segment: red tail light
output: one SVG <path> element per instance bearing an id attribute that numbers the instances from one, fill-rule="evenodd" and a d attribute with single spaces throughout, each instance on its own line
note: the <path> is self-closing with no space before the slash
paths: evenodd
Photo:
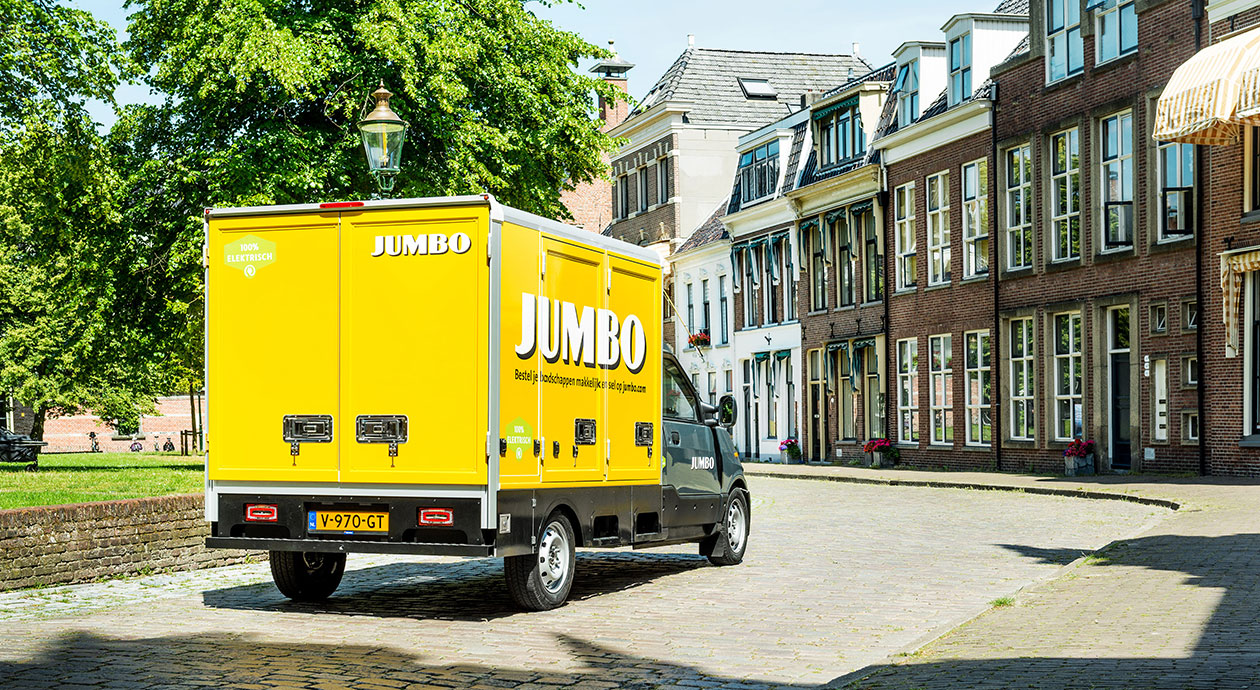
<path id="1" fill-rule="evenodd" d="M 430 526 L 449 526 L 453 525 L 453 512 L 451 509 L 439 508 L 432 508 L 428 509 L 419 509 L 418 524 Z"/>
<path id="2" fill-rule="evenodd" d="M 319 204 L 321 209 L 332 209 L 351 208 L 355 208 L 364 206 L 364 203 L 360 201 L 356 201 L 352 202 L 328 202 Z"/>
<path id="3" fill-rule="evenodd" d="M 245 509 L 245 521 L 272 522 L 278 521 L 278 506 L 274 504 L 246 504 Z"/>

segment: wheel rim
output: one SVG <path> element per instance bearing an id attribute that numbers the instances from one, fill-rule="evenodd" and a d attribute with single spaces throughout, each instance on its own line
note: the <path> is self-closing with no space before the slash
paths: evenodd
<path id="1" fill-rule="evenodd" d="M 320 553 L 304 552 L 302 555 L 302 560 L 304 565 L 308 571 L 315 571 L 320 569 L 324 564 L 324 555 Z"/>
<path id="2" fill-rule="evenodd" d="M 734 498 L 729 505 L 727 519 L 727 542 L 731 552 L 738 553 L 742 551 L 745 535 L 746 516 L 743 507 L 743 502 L 738 498 Z"/>
<path id="3" fill-rule="evenodd" d="M 539 571 L 543 585 L 547 591 L 554 594 L 562 588 L 567 578 L 571 565 L 571 559 L 569 545 L 566 535 L 557 523 L 548 524 L 538 551 Z"/>

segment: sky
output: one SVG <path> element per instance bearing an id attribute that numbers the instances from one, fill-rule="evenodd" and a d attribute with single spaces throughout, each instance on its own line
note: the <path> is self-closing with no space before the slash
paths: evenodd
<path id="1" fill-rule="evenodd" d="M 891 62 L 891 51 L 908 40 L 942 40 L 940 30 L 950 16 L 959 12 L 990 12 L 998 1 L 866 0 L 755 0 L 585 0 L 583 5 L 564 3 L 549 8 L 536 2 L 528 3 L 536 14 L 603 47 L 611 39 L 622 58 L 636 65 L 629 73 L 631 96 L 641 98 L 687 46 L 687 34 L 694 34 L 696 47 L 810 53 L 851 53 L 854 41 L 860 44 L 858 53 L 874 67 Z M 126 16 L 135 10 L 124 10 L 121 0 L 69 0 L 72 5 L 90 11 L 111 24 L 125 38 Z M 123 85 L 115 94 L 121 104 L 155 100 L 145 86 Z M 108 106 L 100 102 L 91 109 L 96 120 L 107 127 L 115 120 Z"/>

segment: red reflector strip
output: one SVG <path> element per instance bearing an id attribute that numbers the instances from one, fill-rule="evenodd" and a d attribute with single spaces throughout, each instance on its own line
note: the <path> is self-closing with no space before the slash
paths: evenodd
<path id="1" fill-rule="evenodd" d="M 328 209 L 334 209 L 345 208 L 362 207 L 365 203 L 361 201 L 356 201 L 352 202 L 335 202 L 321 203 L 319 208 Z"/>
<path id="2" fill-rule="evenodd" d="M 246 504 L 245 509 L 245 517 L 246 521 L 255 521 L 276 522 L 278 519 L 278 506 L 273 504 Z"/>
<path id="3" fill-rule="evenodd" d="M 441 525 L 448 526 L 453 525 L 453 511 L 450 509 L 419 509 L 418 525 Z"/>

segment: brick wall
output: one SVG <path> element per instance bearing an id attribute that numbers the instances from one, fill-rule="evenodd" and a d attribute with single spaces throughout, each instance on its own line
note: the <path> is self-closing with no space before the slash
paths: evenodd
<path id="1" fill-rule="evenodd" d="M 889 436 L 901 444 L 901 462 L 908 465 L 990 470 L 996 466 L 994 447 L 966 445 L 967 412 L 966 407 L 965 332 L 982 331 L 991 335 L 994 320 L 992 271 L 968 279 L 964 275 L 962 165 L 989 158 L 991 147 L 990 132 L 984 131 L 888 166 L 887 183 L 890 190 L 911 182 L 915 184 L 916 287 L 891 294 L 889 306 L 888 347 L 889 404 L 888 408 Z M 937 286 L 929 286 L 927 177 L 948 170 L 950 246 L 950 282 Z M 951 335 L 952 369 L 950 389 L 953 441 L 932 445 L 930 353 L 930 335 Z M 900 439 L 897 407 L 898 385 L 897 340 L 916 339 L 918 350 L 918 443 Z M 889 254 L 895 255 L 895 216 L 889 211 L 885 226 Z M 991 221 L 996 211 L 992 163 L 990 159 L 988 207 Z M 895 286 L 895 256 L 888 264 L 890 281 Z M 989 266 L 993 265 L 994 242 L 989 238 Z M 990 419 L 996 420 L 994 407 L 989 406 Z"/>
<path id="2" fill-rule="evenodd" d="M 1204 341 L 1203 377 L 1207 384 L 1205 395 L 1204 441 L 1208 449 L 1208 470 L 1210 474 L 1231 475 L 1260 475 L 1260 448 L 1244 446 L 1244 397 L 1250 382 L 1244 379 L 1244 368 L 1247 357 L 1244 346 L 1236 357 L 1225 358 L 1222 294 L 1219 278 L 1219 254 L 1225 250 L 1260 246 L 1260 224 L 1245 221 L 1256 217 L 1246 215 L 1244 192 L 1248 181 L 1244 173 L 1244 163 L 1247 153 L 1245 142 L 1232 145 L 1204 147 L 1204 178 L 1207 182 L 1206 190 L 1204 263 L 1205 303 L 1200 307 Z M 1215 42 L 1232 32 L 1260 25 L 1260 8 L 1252 8 L 1210 26 L 1210 41 Z M 1243 321 L 1244 311 L 1239 307 L 1240 345 L 1245 343 L 1246 325 Z"/>
<path id="3" fill-rule="evenodd" d="M 657 177 L 659 170 L 658 161 L 663 159 L 665 165 L 671 169 L 676 165 L 676 158 L 667 155 L 677 144 L 675 135 L 669 135 L 616 158 L 612 165 L 612 174 L 616 183 L 610 189 L 610 210 L 620 204 L 619 185 L 626 184 L 629 188 L 629 211 L 624 217 L 613 222 L 611 233 L 613 237 L 635 244 L 646 244 L 663 239 L 672 239 L 690 232 L 694 228 L 678 228 L 678 204 L 666 202 L 678 195 L 676 170 L 670 173 L 667 199 L 659 199 Z M 648 210 L 640 213 L 638 176 L 646 172 L 648 178 Z"/>
<path id="4" fill-rule="evenodd" d="M 45 585 L 85 582 L 107 577 L 153 571 L 186 570 L 232 564 L 262 557 L 261 553 L 204 548 L 204 538 L 210 534 L 208 524 L 204 520 L 202 495 L 183 495 L 70 505 L 0 510 L 0 590 Z"/>
<path id="5" fill-rule="evenodd" d="M 86 410 L 84 414 L 50 418 L 46 420 L 43 440 L 49 444 L 43 452 L 88 452 L 91 448 L 88 432 L 95 432 L 101 450 L 107 452 L 125 452 L 134 441 L 130 438 L 113 438 L 115 432 L 99 417 Z M 156 399 L 157 414 L 141 416 L 140 433 L 145 450 L 154 450 L 154 443 L 162 444 L 169 437 L 178 450 L 180 443 L 180 431 L 193 429 L 191 404 L 188 396 L 169 396 Z M 204 419 L 206 401 L 204 396 L 199 398 L 201 409 L 197 419 Z"/>
<path id="6" fill-rule="evenodd" d="M 1131 357 L 1133 418 L 1131 463 L 1134 469 L 1152 471 L 1197 471 L 1198 447 L 1182 444 L 1181 410 L 1195 408 L 1197 392 L 1180 386 L 1182 356 L 1195 353 L 1195 334 L 1178 329 L 1182 301 L 1195 298 L 1194 240 L 1157 244 L 1158 187 L 1155 144 L 1150 137 L 1155 101 L 1173 70 L 1195 52 L 1189 0 L 1139 4 L 1139 52 L 1096 67 L 1092 18 L 1084 14 L 1084 73 L 1046 86 L 1042 51 L 1035 44 L 1032 56 L 1003 65 L 996 74 L 1000 99 L 996 119 L 1000 149 L 1029 142 L 1033 159 L 1033 269 L 1001 275 L 999 302 L 1003 316 L 1033 316 L 1036 330 L 1036 442 L 1004 442 L 1002 468 L 1062 472 L 1061 449 L 1067 444 L 1050 440 L 1053 366 L 1050 331 L 1051 315 L 1057 311 L 1079 311 L 1082 317 L 1083 353 L 1083 436 L 1100 440 L 1099 462 L 1108 467 L 1106 436 L 1109 428 L 1106 308 L 1126 304 L 1130 306 Z M 1098 138 L 1100 119 L 1126 108 L 1133 112 L 1134 238 L 1132 251 L 1101 254 L 1102 209 Z M 1081 259 L 1062 263 L 1051 262 L 1050 140 L 1053 134 L 1069 127 L 1080 128 Z M 1152 382 L 1142 367 L 1145 356 L 1169 358 L 1169 443 L 1153 442 Z M 1166 335 L 1151 334 L 1149 319 L 1151 304 L 1166 303 L 1169 327 Z M 1037 45 L 1045 34 L 1039 8 L 1035 8 L 1031 30 Z M 1143 448 L 1154 448 L 1155 459 L 1144 459 Z M 1002 180 L 1006 171 L 999 165 L 994 179 Z M 995 357 L 995 366 L 1006 366 L 1003 357 Z"/>

